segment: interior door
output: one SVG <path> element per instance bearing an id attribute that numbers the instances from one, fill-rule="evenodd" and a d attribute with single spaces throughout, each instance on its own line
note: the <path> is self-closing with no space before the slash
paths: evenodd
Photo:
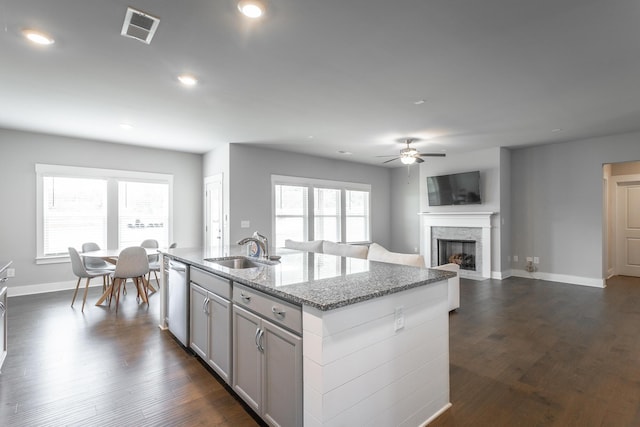
<path id="1" fill-rule="evenodd" d="M 207 247 L 212 249 L 212 253 L 216 253 L 224 244 L 223 203 L 223 178 L 222 174 L 218 174 L 205 179 L 205 243 Z"/>
<path id="2" fill-rule="evenodd" d="M 620 183 L 617 190 L 617 228 L 616 232 L 617 250 L 617 274 L 640 277 L 640 182 Z"/>

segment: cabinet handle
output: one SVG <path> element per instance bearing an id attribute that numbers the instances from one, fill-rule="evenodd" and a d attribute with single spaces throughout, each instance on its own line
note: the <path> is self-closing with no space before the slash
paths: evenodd
<path id="1" fill-rule="evenodd" d="M 0 316 L 4 316 L 4 315 L 6 311 L 6 307 L 4 303 L 2 302 L 0 302 L 0 308 L 1 312 L 2 312 Z"/>
<path id="2" fill-rule="evenodd" d="M 273 314 L 277 316 L 284 317 L 285 315 L 285 311 L 281 310 L 280 310 L 275 306 L 273 306 L 272 309 Z"/>
<path id="3" fill-rule="evenodd" d="M 258 348 L 260 352 L 264 353 L 264 348 L 262 344 L 262 339 L 264 335 L 264 330 L 260 330 L 260 332 L 258 338 Z"/>
<path id="4" fill-rule="evenodd" d="M 209 315 L 208 306 L 210 300 L 207 296 L 203 302 L 203 306 L 202 309 L 205 314 Z"/>
<path id="5" fill-rule="evenodd" d="M 8 279 L 8 277 L 4 277 L 0 279 L 0 283 L 3 283 L 7 281 Z"/>
<path id="6" fill-rule="evenodd" d="M 241 291 L 240 295 L 241 297 L 244 301 L 249 302 L 251 299 L 251 297 L 247 295 L 243 294 L 245 293 Z"/>
<path id="7" fill-rule="evenodd" d="M 260 349 L 260 346 L 258 342 L 258 338 L 260 334 L 261 331 L 260 328 L 257 328 L 256 331 L 255 338 L 254 336 L 254 341 L 256 345 L 257 348 Z"/>

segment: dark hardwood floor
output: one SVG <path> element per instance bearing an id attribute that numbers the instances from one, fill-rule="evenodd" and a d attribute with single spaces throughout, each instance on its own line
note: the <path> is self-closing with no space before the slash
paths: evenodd
<path id="1" fill-rule="evenodd" d="M 640 426 L 640 279 L 617 277 L 609 281 L 606 290 L 519 278 L 496 281 L 461 280 L 461 308 L 450 315 L 451 399 L 453 407 L 434 422 L 431 426 Z M 246 410 L 196 358 L 184 351 L 168 333 L 158 328 L 158 296 L 151 296 L 151 309 L 138 305 L 131 295 L 122 300 L 119 313 L 92 304 L 100 295 L 99 288 L 92 288 L 84 314 L 80 312 L 81 303 L 70 308 L 71 291 L 10 298 L 8 319 L 10 351 L 0 376 L 0 426 L 256 426 L 256 422 Z"/>
<path id="2" fill-rule="evenodd" d="M 159 329 L 159 295 L 150 297 L 150 307 L 138 305 L 132 293 L 121 299 L 119 312 L 92 305 L 101 296 L 100 288 L 91 288 L 84 314 L 80 311 L 82 300 L 70 307 L 72 291 L 9 298 L 8 306 L 9 352 L 0 375 L 0 426 L 254 426 L 258 425 L 245 409 L 197 359 L 183 350 L 168 332 Z"/>
<path id="3" fill-rule="evenodd" d="M 603 289 L 517 278 L 500 281 L 461 281 L 461 308 L 450 316 L 450 374 L 452 408 L 431 425 L 436 427 L 468 426 L 640 426 L 640 279 L 618 276 L 609 280 L 607 288 Z"/>

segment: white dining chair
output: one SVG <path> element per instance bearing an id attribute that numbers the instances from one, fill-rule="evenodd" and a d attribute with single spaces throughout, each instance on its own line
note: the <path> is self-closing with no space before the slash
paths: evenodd
<path id="1" fill-rule="evenodd" d="M 115 265 L 106 261 L 102 258 L 90 257 L 82 257 L 85 267 L 89 272 L 93 270 L 97 271 L 102 270 L 110 270 L 112 273 L 115 269 Z M 82 244 L 82 252 L 96 251 L 101 249 L 99 245 L 93 242 L 87 242 Z M 106 288 L 106 280 L 103 280 L 103 292 Z"/>
<path id="2" fill-rule="evenodd" d="M 152 271 L 156 280 L 158 287 L 160 283 L 158 278 L 158 274 L 161 270 L 160 262 L 159 259 L 159 255 L 148 255 L 149 265 L 148 281 L 150 282 L 151 278 Z M 142 242 L 140 246 L 144 248 L 159 248 L 158 240 L 153 239 L 147 239 Z M 154 293 L 156 288 L 153 288 Z"/>
<path id="3" fill-rule="evenodd" d="M 68 249 L 73 273 L 78 277 L 78 279 L 72 300 L 71 307 L 73 307 L 77 294 L 81 280 L 86 279 L 85 291 L 83 299 L 82 310 L 83 311 L 85 306 L 88 289 L 91 279 L 95 277 L 103 276 L 103 291 L 106 289 L 105 282 L 113 271 L 105 269 L 103 270 L 97 269 L 87 270 L 77 250 L 70 246 Z"/>
<path id="4" fill-rule="evenodd" d="M 144 302 L 148 303 L 148 292 L 147 282 L 145 277 L 149 272 L 149 262 L 146 251 L 143 247 L 136 246 L 126 248 L 120 252 L 115 270 L 112 275 L 113 279 L 113 283 L 109 305 L 110 306 L 115 293 L 116 301 L 116 313 L 118 310 L 121 285 L 128 279 L 132 279 L 136 286 L 138 293 L 138 297 Z"/>

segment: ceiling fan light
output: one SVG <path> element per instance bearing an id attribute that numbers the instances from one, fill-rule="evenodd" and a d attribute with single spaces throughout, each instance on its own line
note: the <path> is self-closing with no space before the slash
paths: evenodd
<path id="1" fill-rule="evenodd" d="M 238 3 L 238 8 L 242 14 L 250 18 L 258 18 L 264 14 L 265 10 L 265 4 L 258 0 L 243 0 Z"/>
<path id="2" fill-rule="evenodd" d="M 402 156 L 400 159 L 403 164 L 407 164 L 408 165 L 412 164 L 416 162 L 416 158 L 412 156 Z"/>

